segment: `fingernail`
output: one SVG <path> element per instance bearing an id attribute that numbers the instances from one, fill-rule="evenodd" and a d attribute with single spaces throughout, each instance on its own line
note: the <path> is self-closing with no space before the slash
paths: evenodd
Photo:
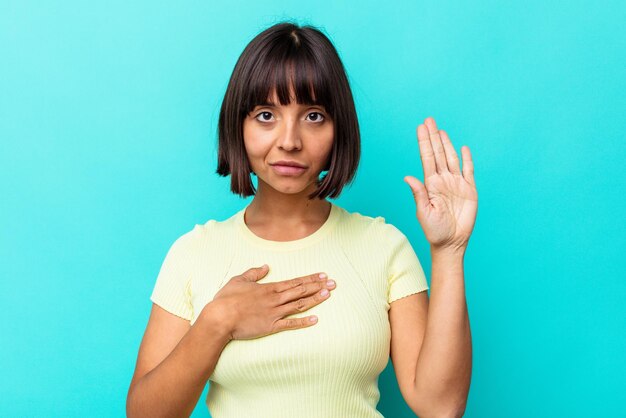
<path id="1" fill-rule="evenodd" d="M 335 285 L 335 281 L 333 280 L 328 280 L 326 284 L 329 286 L 333 286 Z"/>
<path id="2" fill-rule="evenodd" d="M 328 278 L 326 277 L 328 276 L 324 273 L 320 273 L 322 274 L 319 274 L 319 278 L 322 279 Z"/>

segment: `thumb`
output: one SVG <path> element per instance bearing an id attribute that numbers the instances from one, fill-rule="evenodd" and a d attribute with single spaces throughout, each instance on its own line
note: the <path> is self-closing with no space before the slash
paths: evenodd
<path id="1" fill-rule="evenodd" d="M 430 202 L 428 194 L 424 185 L 417 178 L 410 176 L 405 176 L 404 180 L 410 187 L 414 197 L 416 203 L 416 207 L 418 212 L 422 212 L 426 209 Z"/>
<path id="2" fill-rule="evenodd" d="M 264 277 L 267 274 L 269 270 L 269 266 L 266 264 L 262 265 L 264 266 L 256 267 L 252 268 L 248 270 L 244 276 L 248 281 L 257 281 Z"/>

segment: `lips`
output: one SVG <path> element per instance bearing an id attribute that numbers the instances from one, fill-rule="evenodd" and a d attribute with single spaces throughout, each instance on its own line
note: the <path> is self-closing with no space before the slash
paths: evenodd
<path id="1" fill-rule="evenodd" d="M 296 176 L 306 171 L 306 169 L 307 168 L 282 165 L 274 164 L 276 165 L 272 165 L 272 167 L 276 173 L 281 175 L 288 176 Z"/>
<path id="2" fill-rule="evenodd" d="M 303 164 L 295 161 L 285 160 L 281 160 L 276 162 L 271 164 L 271 165 L 276 166 L 283 166 L 294 167 L 305 168 L 307 167 Z"/>

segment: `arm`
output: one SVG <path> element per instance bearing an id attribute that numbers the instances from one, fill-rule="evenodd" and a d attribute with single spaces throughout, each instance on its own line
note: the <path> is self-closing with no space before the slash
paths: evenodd
<path id="1" fill-rule="evenodd" d="M 230 335 L 219 315 L 220 309 L 211 301 L 204 308 L 193 326 L 186 320 L 170 313 L 154 304 L 143 339 L 140 346 L 135 372 L 131 382 L 127 397 L 126 411 L 129 418 L 152 417 L 173 417 L 190 416 L 224 348 L 230 340 Z"/>
<path id="2" fill-rule="evenodd" d="M 431 293 L 423 342 L 417 358 L 413 392 L 418 396 L 420 405 L 434 416 L 463 416 L 470 386 L 472 357 L 470 328 L 464 289 L 463 257 L 476 220 L 478 197 L 474 175 L 474 166 L 469 147 L 461 146 L 461 153 L 463 166 L 461 171 L 459 158 L 447 133 L 439 128 L 431 116 L 417 127 L 418 144 L 424 170 L 424 183 L 411 176 L 405 176 L 404 180 L 411 187 L 416 203 L 416 216 L 430 245 L 432 258 Z"/>
<path id="3" fill-rule="evenodd" d="M 424 417 L 433 416 L 461 417 L 465 409 L 470 385 L 472 361 L 472 349 L 470 327 L 465 296 L 463 265 L 464 252 L 438 250 L 431 248 L 432 260 L 431 291 L 425 332 L 415 371 L 414 392 L 419 399 L 416 403 L 425 411 L 441 411 L 444 405 L 447 411 L 441 414 L 423 415 Z"/>

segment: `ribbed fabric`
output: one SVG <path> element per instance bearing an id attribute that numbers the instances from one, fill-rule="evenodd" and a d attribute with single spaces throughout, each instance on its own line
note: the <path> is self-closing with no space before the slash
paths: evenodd
<path id="1" fill-rule="evenodd" d="M 325 223 L 311 235 L 294 241 L 270 241 L 255 235 L 244 222 L 245 208 L 223 221 L 210 220 L 179 237 L 173 244 L 166 256 L 156 281 L 151 300 L 170 312 L 188 320 L 193 325 L 202 309 L 228 280 L 252 267 L 269 264 L 269 273 L 257 283 L 270 283 L 324 271 L 338 283 L 328 299 L 304 312 L 292 314 L 286 317 L 318 316 L 318 322 L 310 327 L 284 331 L 250 340 L 233 340 L 226 345 L 211 377 L 206 403 L 213 418 L 309 418 L 383 417 L 376 407 L 380 398 L 377 379 L 389 361 L 391 333 L 388 315 L 391 301 L 429 289 L 423 269 L 407 237 L 397 228 L 382 217 L 371 217 L 347 211 L 331 202 L 331 212 Z"/>

